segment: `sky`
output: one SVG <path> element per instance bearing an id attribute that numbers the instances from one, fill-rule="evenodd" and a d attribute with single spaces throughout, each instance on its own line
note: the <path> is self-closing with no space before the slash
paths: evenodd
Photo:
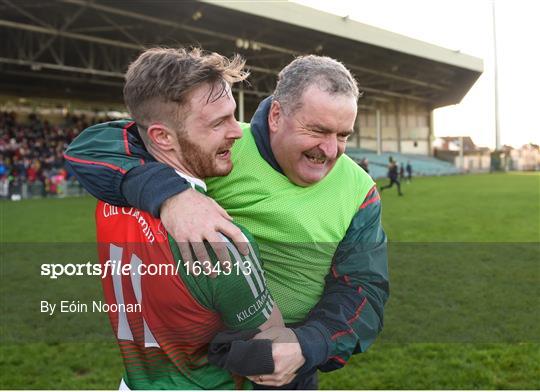
<path id="1" fill-rule="evenodd" d="M 436 136 L 471 136 L 476 145 L 495 148 L 494 62 L 492 16 L 492 0 L 353 0 L 349 1 L 339 0 L 296 0 L 301 4 L 342 16 L 347 16 L 357 21 L 477 57 L 484 60 L 484 72 L 459 104 L 434 110 L 434 132 Z M 529 142 L 540 144 L 540 53 L 538 42 L 540 35 L 540 0 L 495 0 L 499 91 L 499 124 L 502 144 L 508 144 L 517 147 Z"/>

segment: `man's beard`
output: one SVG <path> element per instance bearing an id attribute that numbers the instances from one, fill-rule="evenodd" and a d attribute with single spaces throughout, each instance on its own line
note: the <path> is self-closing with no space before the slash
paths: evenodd
<path id="1" fill-rule="evenodd" d="M 204 179 L 210 177 L 224 176 L 230 173 L 232 166 L 219 168 L 217 164 L 217 150 L 209 153 L 204 151 L 200 146 L 184 137 L 180 136 L 178 140 L 183 159 L 197 178 Z"/>

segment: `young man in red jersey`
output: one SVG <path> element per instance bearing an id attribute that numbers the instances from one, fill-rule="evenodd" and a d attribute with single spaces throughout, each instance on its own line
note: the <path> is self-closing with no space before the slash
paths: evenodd
<path id="1" fill-rule="evenodd" d="M 209 343 L 218 332 L 224 330 L 266 329 L 275 326 L 283 326 L 282 318 L 267 287 L 257 248 L 250 234 L 242 228 L 238 230 L 249 252 L 243 256 L 225 236 L 219 238 L 226 248 L 226 263 L 220 263 L 208 247 L 212 259 L 198 265 L 183 259 L 177 243 L 168 234 L 159 219 L 146 212 L 128 207 L 118 207 L 99 201 L 96 211 L 97 235 L 100 260 L 105 273 L 102 281 L 106 302 L 111 305 L 110 319 L 124 359 L 125 371 L 121 386 L 133 389 L 232 389 L 236 387 L 251 388 L 251 382 L 239 383 L 229 372 L 208 363 L 207 352 Z M 195 190 L 205 193 L 205 177 L 226 175 L 233 169 L 229 150 L 242 133 L 234 117 L 236 105 L 231 93 L 231 85 L 247 77 L 243 70 L 244 62 L 238 57 L 230 60 L 216 53 L 204 54 L 200 50 L 168 49 L 151 49 L 144 52 L 128 69 L 124 91 L 125 102 L 139 128 L 139 134 L 147 150 L 157 161 L 171 166 Z M 121 127 L 125 130 L 127 154 L 131 153 L 127 144 L 127 130 L 133 122 L 119 121 L 106 125 Z"/>

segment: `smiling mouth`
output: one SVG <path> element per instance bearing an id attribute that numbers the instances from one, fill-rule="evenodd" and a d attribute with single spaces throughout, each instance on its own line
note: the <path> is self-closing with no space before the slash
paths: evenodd
<path id="1" fill-rule="evenodd" d="M 230 157 L 230 149 L 228 149 L 217 153 L 218 158 L 220 158 L 225 159 Z"/>
<path id="2" fill-rule="evenodd" d="M 323 156 L 324 157 L 319 157 L 311 156 L 307 154 L 304 154 L 305 157 L 311 162 L 317 164 L 324 164 L 327 160 L 327 158 Z"/>

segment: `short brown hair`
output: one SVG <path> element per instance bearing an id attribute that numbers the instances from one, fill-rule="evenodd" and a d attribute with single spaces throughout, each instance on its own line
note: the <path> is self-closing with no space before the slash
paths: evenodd
<path id="1" fill-rule="evenodd" d="M 180 48 L 151 48 L 143 52 L 135 61 L 130 64 L 125 76 L 124 101 L 133 118 L 139 125 L 146 127 L 156 120 L 164 122 L 173 121 L 181 127 L 180 109 L 185 103 L 186 97 L 194 88 L 206 83 L 212 86 L 208 99 L 217 98 L 223 94 L 227 86 L 246 79 L 249 73 L 243 70 L 246 61 L 236 54 L 231 60 L 217 53 L 208 53 L 199 48 L 190 49 Z M 215 86 L 221 86 L 220 95 L 216 97 Z"/>

